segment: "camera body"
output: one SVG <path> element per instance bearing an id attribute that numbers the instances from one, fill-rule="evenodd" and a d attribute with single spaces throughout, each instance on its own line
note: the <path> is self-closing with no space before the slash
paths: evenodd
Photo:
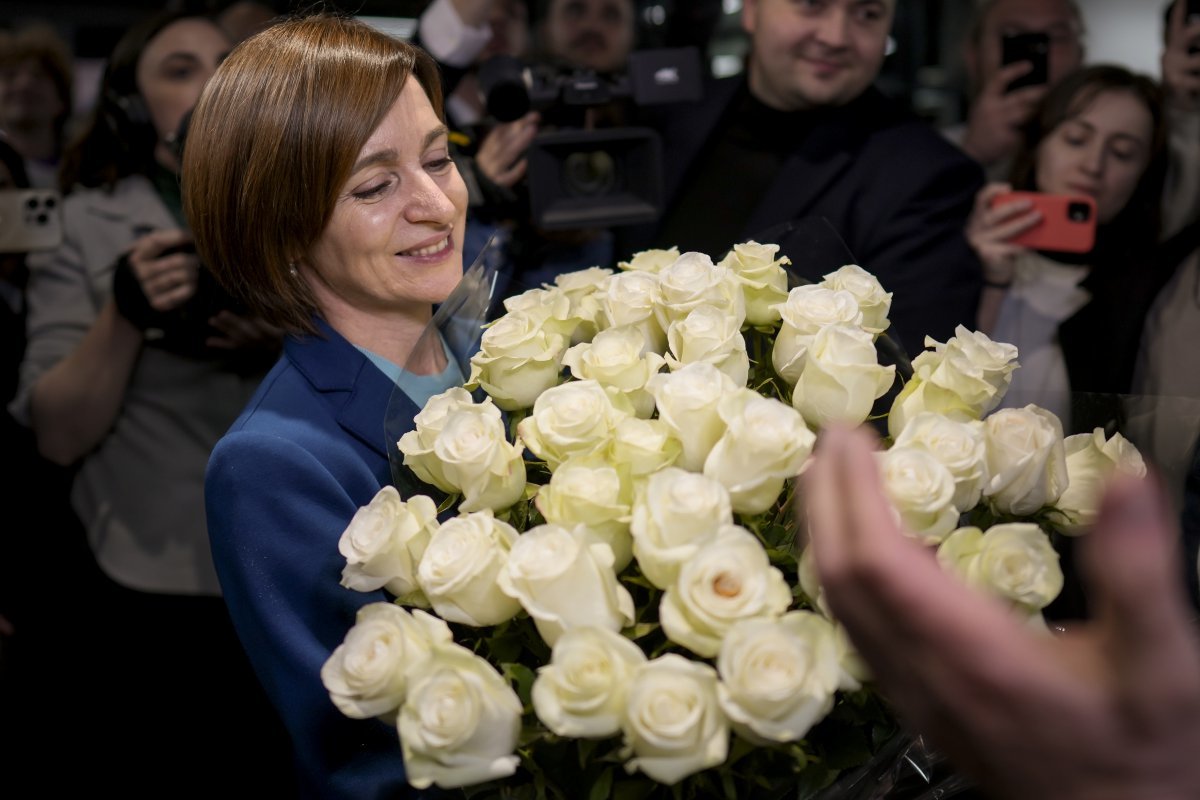
<path id="1" fill-rule="evenodd" d="M 47 189 L 0 189 L 0 253 L 25 253 L 54 249 L 61 244 L 63 237 L 60 194 L 56 191 Z"/>
<path id="2" fill-rule="evenodd" d="M 696 47 L 639 50 L 631 54 L 628 73 L 610 75 L 545 65 L 527 65 L 509 56 L 497 56 L 481 66 L 480 79 L 489 115 L 501 122 L 516 120 L 532 109 L 538 111 L 546 128 L 534 138 L 527 155 L 529 204 L 533 224 L 548 231 L 636 224 L 654 221 L 661 212 L 663 201 L 661 139 L 653 129 L 642 127 L 585 128 L 586 110 L 626 100 L 637 106 L 698 101 L 702 95 L 700 56 Z"/>

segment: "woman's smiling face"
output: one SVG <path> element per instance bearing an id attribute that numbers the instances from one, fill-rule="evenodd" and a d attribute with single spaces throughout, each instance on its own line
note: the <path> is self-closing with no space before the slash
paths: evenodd
<path id="1" fill-rule="evenodd" d="M 389 316 L 398 312 L 427 317 L 429 307 L 444 300 L 463 276 L 462 250 L 468 194 L 465 184 L 451 158 L 447 133 L 419 82 L 409 77 L 394 105 L 362 148 L 336 202 L 332 216 L 303 263 L 319 307 L 330 322 L 351 317 Z"/>

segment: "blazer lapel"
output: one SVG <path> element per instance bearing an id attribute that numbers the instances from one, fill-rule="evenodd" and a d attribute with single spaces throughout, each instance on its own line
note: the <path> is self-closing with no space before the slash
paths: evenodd
<path id="1" fill-rule="evenodd" d="M 389 430 L 395 423 L 410 429 L 412 417 L 419 411 L 403 392 L 356 348 L 322 320 L 317 320 L 320 335 L 289 339 L 286 346 L 288 356 L 314 387 L 335 405 L 338 425 L 381 456 L 387 457 L 389 450 L 394 450 L 393 430 Z"/>

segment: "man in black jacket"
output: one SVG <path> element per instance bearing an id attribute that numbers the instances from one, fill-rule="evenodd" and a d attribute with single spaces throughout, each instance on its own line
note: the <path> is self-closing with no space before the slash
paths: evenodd
<path id="1" fill-rule="evenodd" d="M 872 86 L 882 67 L 896 0 L 823 0 L 801 3 L 784 0 L 745 0 L 741 20 L 752 41 L 745 73 L 709 84 L 704 100 L 691 106 L 667 106 L 663 122 L 665 211 L 655 225 L 622 230 L 618 253 L 623 257 L 651 246 L 703 251 L 717 260 L 734 244 L 749 239 L 780 244 L 798 273 L 812 281 L 848 262 L 874 273 L 893 298 L 891 331 L 911 357 L 923 349 L 926 334 L 945 342 L 958 323 L 973 328 L 981 281 L 980 266 L 963 237 L 963 227 L 983 176 L 979 166 L 939 136 L 933 128 L 892 103 Z"/>

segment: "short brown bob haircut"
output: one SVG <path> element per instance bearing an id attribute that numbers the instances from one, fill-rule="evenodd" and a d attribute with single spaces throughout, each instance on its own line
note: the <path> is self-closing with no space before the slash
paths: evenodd
<path id="1" fill-rule="evenodd" d="M 410 74 L 421 84 L 439 118 L 443 117 L 440 75 L 435 61 L 423 51 L 345 15 L 322 13 L 284 20 L 245 40 L 230 53 L 207 84 L 189 123 L 181 172 L 185 215 L 193 232 L 199 257 L 225 289 L 263 319 L 292 334 L 316 332 L 313 316 L 318 310 L 305 281 L 297 279 L 290 265 L 304 257 L 331 219 L 337 199 L 364 144 L 394 104 Z"/>

